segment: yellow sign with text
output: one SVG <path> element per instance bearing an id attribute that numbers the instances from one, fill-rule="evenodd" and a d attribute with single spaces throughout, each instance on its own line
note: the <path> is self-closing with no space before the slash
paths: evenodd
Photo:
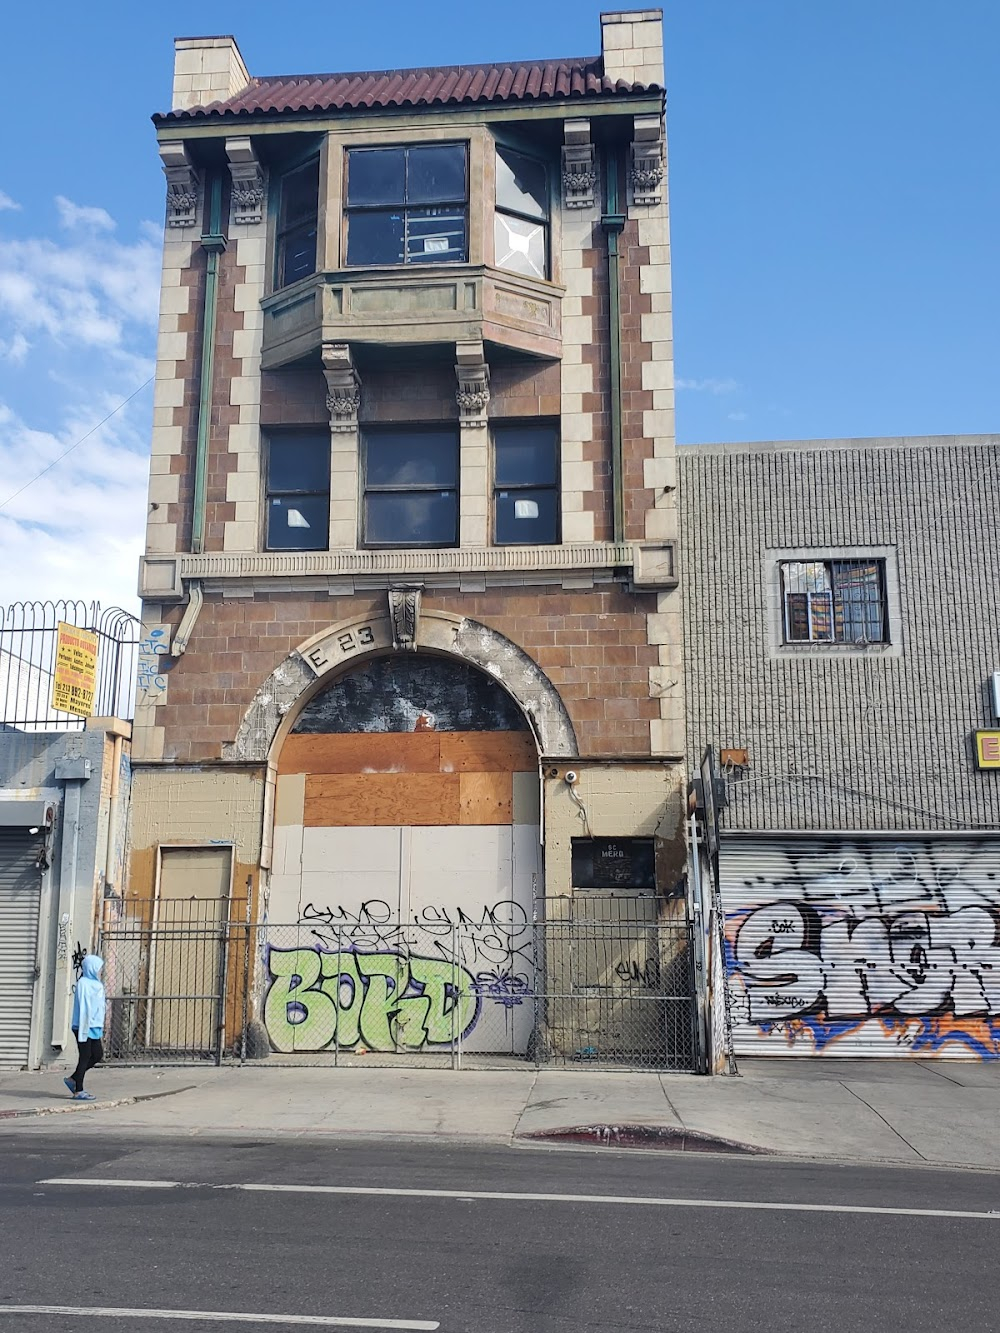
<path id="1" fill-rule="evenodd" d="M 98 648 L 98 638 L 96 633 L 59 621 L 57 628 L 56 658 L 51 701 L 53 709 L 86 718 L 92 716 L 96 683 Z"/>
<path id="2" fill-rule="evenodd" d="M 975 734 L 977 765 L 979 769 L 1000 769 L 1000 730 L 977 730 Z"/>

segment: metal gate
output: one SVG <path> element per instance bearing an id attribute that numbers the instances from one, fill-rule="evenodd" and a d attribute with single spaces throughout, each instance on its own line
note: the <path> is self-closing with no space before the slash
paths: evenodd
<path id="1" fill-rule="evenodd" d="M 720 876 L 736 1054 L 754 1055 L 1000 1059 L 1000 953 L 996 945 L 1000 903 L 1000 837 L 853 834 L 839 837 L 814 833 L 806 837 L 728 837 L 721 843 Z"/>
<path id="2" fill-rule="evenodd" d="M 179 900 L 108 902 L 98 948 L 104 959 L 108 1009 L 104 1043 L 106 1060 L 156 1061 L 210 1059 L 219 1062 L 231 1036 L 227 1031 L 227 970 L 245 904 L 228 899 L 196 898 Z M 237 961 L 232 970 L 238 975 L 242 965 Z"/>
<path id="3" fill-rule="evenodd" d="M 31 1026 L 37 975 L 38 926 L 41 891 L 41 871 L 38 864 L 39 839 L 21 828 L 0 828 L 0 1066 L 24 1067 L 29 1062 Z"/>
<path id="4" fill-rule="evenodd" d="M 111 1015 L 108 1060 L 261 1059 L 294 1065 L 389 1064 L 482 1068 L 554 1066 L 695 1071 L 703 1067 L 696 1043 L 691 934 L 687 920 L 658 920 L 658 899 L 552 900 L 547 914 L 564 916 L 532 923 L 492 921 L 480 925 L 383 921 L 345 926 L 310 922 L 249 924 L 243 903 L 232 903 L 211 921 L 193 914 L 195 903 L 173 904 L 169 920 L 140 905 L 128 917 L 106 922 L 100 945 L 106 959 Z M 166 947 L 180 962 L 177 977 L 217 977 L 215 987 L 160 987 L 152 961 Z M 203 1040 L 205 1005 L 212 1006 L 211 1040 Z M 156 1039 L 167 1028 L 173 1036 L 169 1047 Z"/>

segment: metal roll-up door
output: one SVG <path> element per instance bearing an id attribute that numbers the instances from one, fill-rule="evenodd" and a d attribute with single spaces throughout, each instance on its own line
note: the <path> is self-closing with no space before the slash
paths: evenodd
<path id="1" fill-rule="evenodd" d="M 725 919 L 734 1044 L 736 1055 L 1000 1058 L 1000 837 L 832 837 L 818 834 L 807 837 L 724 838 L 720 859 L 720 888 Z"/>
<path id="2" fill-rule="evenodd" d="M 21 828 L 0 828 L 0 1066 L 22 1067 L 28 1063 L 30 1034 L 36 979 L 37 944 L 41 886 L 41 872 L 37 864 L 39 837 Z"/>

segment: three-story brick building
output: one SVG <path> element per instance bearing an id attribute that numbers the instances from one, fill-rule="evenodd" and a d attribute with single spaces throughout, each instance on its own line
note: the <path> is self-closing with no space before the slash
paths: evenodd
<path id="1" fill-rule="evenodd" d="M 375 922 L 486 930 L 570 917 L 580 895 L 631 894 L 651 921 L 684 912 L 684 733 L 661 11 L 603 14 L 596 58 L 310 76 L 251 77 L 230 36 L 178 40 L 171 111 L 154 117 L 168 188 L 146 552 L 141 565 L 145 660 L 135 721 L 130 896 L 141 901 L 204 899 L 207 915 L 249 898 L 249 917 L 299 931 L 283 1000 L 259 1010 L 273 1047 L 321 1049 L 331 1040 L 287 994 L 305 990 L 299 945 L 327 953 Z M 493 965 L 498 985 L 530 994 L 535 960 L 509 949 L 507 959 L 465 958 L 473 979 Z M 396 1015 L 392 1043 L 409 1048 L 444 1038 L 425 1022 L 411 1041 Z M 530 1037 L 514 1023 L 514 1049 Z"/>

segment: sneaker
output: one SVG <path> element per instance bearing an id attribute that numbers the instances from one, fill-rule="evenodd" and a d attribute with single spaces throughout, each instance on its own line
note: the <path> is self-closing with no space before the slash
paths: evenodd
<path id="1" fill-rule="evenodd" d="M 73 1099 L 83 1101 L 92 1101 L 96 1100 L 95 1095 L 86 1091 L 79 1091 L 74 1094 Z"/>
<path id="2" fill-rule="evenodd" d="M 63 1081 L 65 1085 L 74 1097 L 76 1094 L 76 1087 L 75 1083 L 71 1077 L 66 1077 Z"/>

